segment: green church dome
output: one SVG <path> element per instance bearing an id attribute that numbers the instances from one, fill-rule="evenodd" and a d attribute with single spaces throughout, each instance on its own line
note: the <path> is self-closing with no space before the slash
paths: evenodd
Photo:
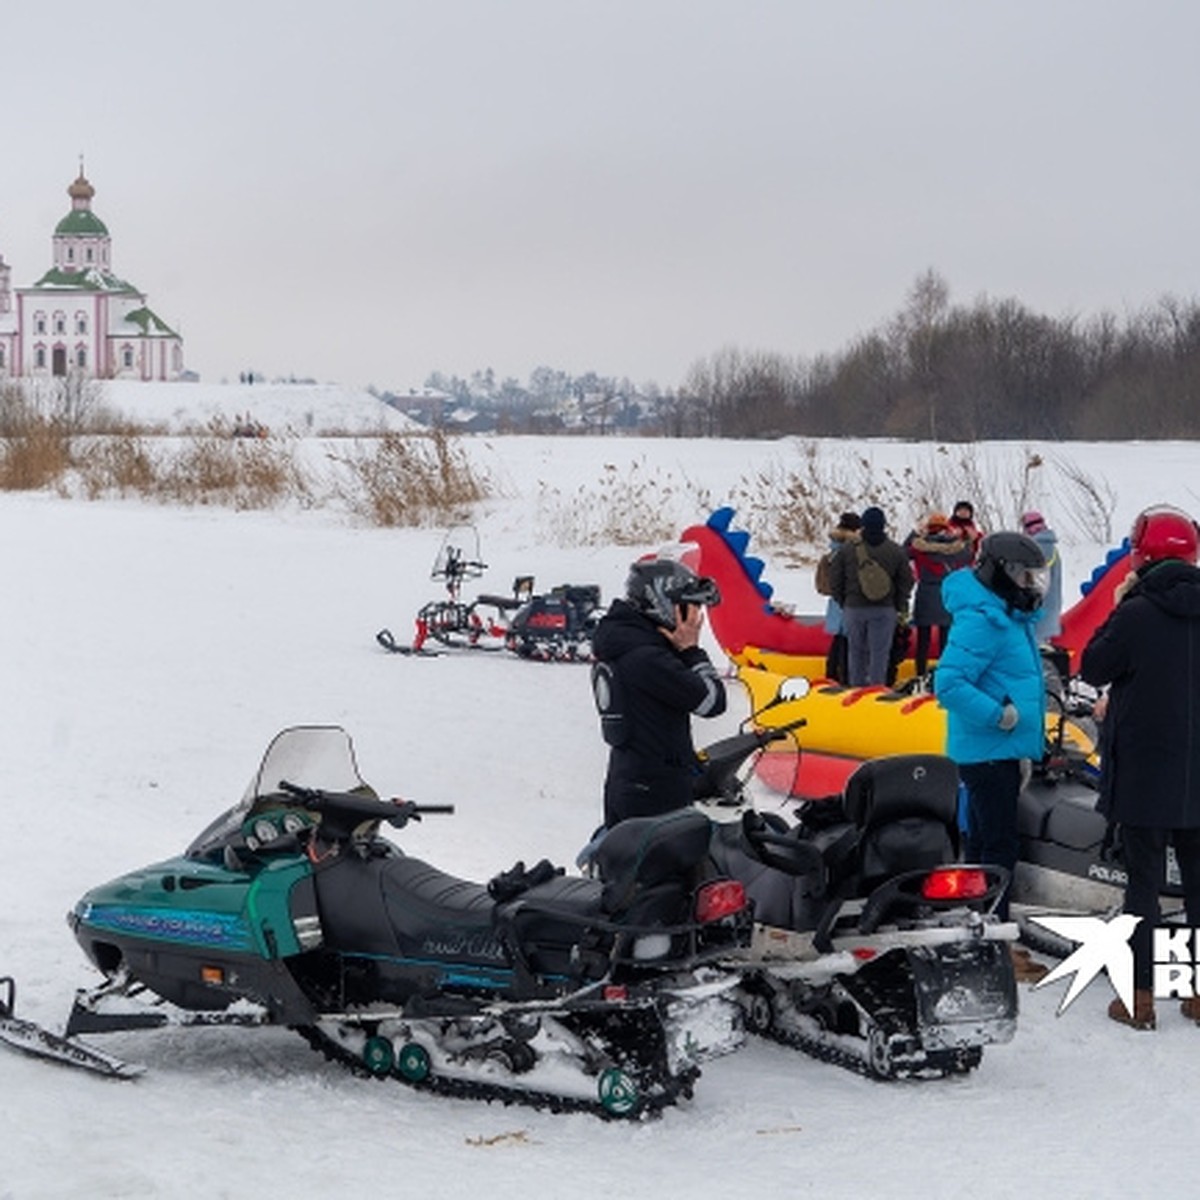
<path id="1" fill-rule="evenodd" d="M 103 222 L 93 213 L 88 209 L 78 209 L 70 212 L 55 226 L 55 236 L 108 236 L 109 232 Z"/>

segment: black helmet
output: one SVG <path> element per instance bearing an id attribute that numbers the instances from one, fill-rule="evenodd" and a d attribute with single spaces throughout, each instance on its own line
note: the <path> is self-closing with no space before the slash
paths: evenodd
<path id="1" fill-rule="evenodd" d="M 1041 607 L 1048 583 L 1048 574 L 1045 555 L 1035 540 L 1024 534 L 1005 531 L 990 534 L 982 541 L 975 574 L 981 583 L 1003 599 L 1011 609 L 1029 612 Z"/>
<path id="2" fill-rule="evenodd" d="M 668 630 L 676 628 L 675 607 L 687 604 L 704 605 L 717 605 L 720 601 L 720 594 L 715 581 L 708 577 L 699 576 L 683 563 L 668 557 L 635 562 L 631 567 L 626 582 L 626 598 L 629 604 L 645 615 L 654 623 Z"/>

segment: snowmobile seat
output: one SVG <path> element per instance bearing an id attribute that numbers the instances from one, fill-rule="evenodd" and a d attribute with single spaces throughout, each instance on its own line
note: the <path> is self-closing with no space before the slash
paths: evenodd
<path id="1" fill-rule="evenodd" d="M 603 903 L 606 912 L 617 915 L 627 911 L 638 892 L 676 881 L 683 881 L 690 886 L 698 869 L 707 856 L 711 835 L 711 821 L 695 809 L 682 809 L 659 816 L 633 818 L 617 823 L 603 839 L 595 851 L 595 863 L 604 885 Z"/>
<path id="2" fill-rule="evenodd" d="M 594 864 L 603 883 L 602 907 L 609 919 L 631 930 L 650 926 L 681 925 L 688 921 L 695 887 L 711 869 L 708 855 L 712 827 L 708 817 L 690 807 L 659 816 L 627 819 L 615 825 L 603 839 L 594 853 Z"/>
<path id="3" fill-rule="evenodd" d="M 1074 850 L 1097 849 L 1103 842 L 1107 827 L 1107 819 L 1093 808 L 1076 802 L 1065 793 L 1060 800 L 1048 812 L 1043 833 L 1046 840 Z M 1095 793 L 1090 794 L 1094 801 Z"/>
<path id="4" fill-rule="evenodd" d="M 596 940 L 588 936 L 602 913 L 603 884 L 595 880 L 560 875 L 526 890 L 512 900 L 496 906 L 496 922 L 516 951 L 521 954 L 529 968 L 537 974 L 567 976 L 580 971 L 583 960 L 577 950 L 581 943 Z"/>
<path id="5" fill-rule="evenodd" d="M 431 947 L 453 946 L 455 961 L 476 961 L 492 965 L 505 957 L 492 925 L 495 902 L 485 886 L 452 876 L 418 859 L 399 855 L 365 860 L 343 859 L 316 875 L 317 898 L 326 944 L 334 949 L 361 954 L 430 956 Z"/>
<path id="6" fill-rule="evenodd" d="M 717 872 L 743 882 L 747 897 L 752 902 L 755 921 L 772 927 L 803 930 L 815 927 L 821 907 L 818 898 L 824 894 L 825 865 L 818 849 L 798 836 L 798 831 L 768 829 L 770 840 L 764 842 L 761 832 L 748 828 L 752 823 L 745 818 L 763 819 L 760 814 L 746 813 L 742 823 L 718 823 L 714 829 L 711 851 Z"/>
<path id="7" fill-rule="evenodd" d="M 858 768 L 846 783 L 844 805 L 848 816 L 861 831 L 859 844 L 861 881 L 865 888 L 879 879 L 904 872 L 924 869 L 954 861 L 958 853 L 958 770 L 952 760 L 940 755 L 894 755 L 868 761 Z"/>
<path id="8" fill-rule="evenodd" d="M 1025 788 L 1021 793 L 1018 800 L 1018 831 L 1020 836 L 1036 840 L 1044 840 L 1046 822 L 1050 813 L 1058 802 L 1060 796 L 1055 788 L 1033 785 Z"/>

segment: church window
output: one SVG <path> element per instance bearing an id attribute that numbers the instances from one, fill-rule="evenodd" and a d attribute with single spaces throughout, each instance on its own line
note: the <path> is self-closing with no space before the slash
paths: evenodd
<path id="1" fill-rule="evenodd" d="M 87 316 L 83 313 L 76 313 L 76 334 L 87 334 Z"/>
<path id="2" fill-rule="evenodd" d="M 35 315 L 34 324 L 34 329 L 37 334 L 46 334 L 46 319 L 44 315 L 40 313 Z"/>
<path id="3" fill-rule="evenodd" d="M 74 262 L 74 248 L 68 246 L 66 256 L 68 262 Z"/>
<path id="4" fill-rule="evenodd" d="M 5 349 L 3 345 L 0 345 L 0 371 L 4 370 L 6 364 Z"/>
<path id="5" fill-rule="evenodd" d="M 54 333 L 60 335 L 65 334 L 66 328 L 65 316 L 61 313 L 56 313 L 54 317 Z"/>
<path id="6" fill-rule="evenodd" d="M 86 260 L 89 264 L 93 262 L 93 250 L 89 247 L 86 252 Z"/>
<path id="7" fill-rule="evenodd" d="M 127 369 L 133 367 L 133 352 L 131 347 L 127 345 L 122 348 L 122 359 L 123 367 Z"/>
<path id="8" fill-rule="evenodd" d="M 86 368 L 87 364 L 87 353 L 85 348 L 79 347 L 76 353 L 76 365 L 80 368 Z"/>
<path id="9" fill-rule="evenodd" d="M 38 347 L 35 351 L 35 367 L 39 369 L 44 369 L 46 365 L 46 352 L 44 347 Z"/>

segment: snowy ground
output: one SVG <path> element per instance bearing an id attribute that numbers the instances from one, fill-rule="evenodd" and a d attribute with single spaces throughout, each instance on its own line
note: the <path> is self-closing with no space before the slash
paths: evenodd
<path id="1" fill-rule="evenodd" d="M 431 819 L 399 836 L 408 850 L 464 876 L 485 878 L 519 858 L 547 856 L 567 864 L 598 820 L 604 759 L 583 668 L 532 664 L 499 654 L 412 660 L 383 654 L 372 636 L 384 624 L 406 638 L 417 606 L 438 593 L 427 577 L 439 532 L 357 529 L 338 513 L 243 514 L 0 494 L 0 766 L 6 861 L 0 873 L 0 971 L 17 976 L 20 1012 L 54 1026 L 64 1020 L 74 987 L 95 981 L 62 918 L 85 888 L 177 851 L 217 812 L 238 797 L 272 734 L 293 722 L 342 723 L 354 737 L 363 774 L 383 792 L 458 805 L 455 817 Z M 1106 1196 L 1191 1194 L 1196 1173 L 1192 1144 L 1192 1075 L 1200 1056 L 1200 1032 L 1166 1009 L 1157 1034 L 1135 1034 L 1104 1019 L 1110 988 L 1095 982 L 1062 1018 L 1054 1015 L 1066 985 L 1024 992 L 1016 1041 L 990 1050 L 973 1076 L 950 1081 L 881 1086 L 760 1041 L 706 1068 L 693 1103 L 638 1126 L 441 1099 L 346 1075 L 282 1030 L 123 1034 L 101 1043 L 150 1069 L 137 1083 L 109 1082 L 0 1051 L 0 1200 L 82 1197 L 326 1197 L 340 1193 L 445 1197 L 786 1195 L 819 1197 Z M 570 490 L 635 455 L 720 490 L 782 448 L 750 444 L 512 439 L 473 448 L 505 484 L 507 494 L 478 515 L 489 572 L 479 590 L 504 591 L 513 575 L 533 571 L 541 584 L 599 582 L 607 599 L 620 587 L 630 549 L 558 547 L 538 523 L 538 484 Z M 1087 466 L 1112 481 L 1122 522 L 1155 498 L 1191 505 L 1190 447 L 1091 447 Z M 767 577 L 802 607 L 815 608 L 807 571 L 789 574 L 768 556 Z M 1069 584 L 1086 577 L 1106 547 L 1075 545 L 1068 560 Z M 737 696 L 733 713 L 697 733 L 705 739 L 728 731 L 746 708 Z"/>

